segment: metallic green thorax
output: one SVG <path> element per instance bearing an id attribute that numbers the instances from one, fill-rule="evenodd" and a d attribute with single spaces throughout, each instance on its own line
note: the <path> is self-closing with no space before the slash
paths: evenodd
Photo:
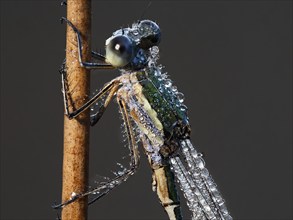
<path id="1" fill-rule="evenodd" d="M 178 93 L 176 87 L 174 87 L 169 79 L 166 79 L 166 76 L 160 72 L 159 68 L 155 67 L 149 67 L 144 70 L 146 71 L 137 72 L 136 75 L 142 86 L 142 90 L 143 94 L 150 104 L 152 108 L 156 111 L 158 118 L 163 126 L 164 132 L 166 139 L 179 139 L 188 137 L 190 132 L 187 114 L 187 110 L 186 106 L 182 104 L 182 100 L 178 97 Z"/>

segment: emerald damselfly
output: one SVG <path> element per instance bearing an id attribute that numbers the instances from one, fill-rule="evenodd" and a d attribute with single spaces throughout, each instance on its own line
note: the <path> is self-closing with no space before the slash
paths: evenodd
<path id="1" fill-rule="evenodd" d="M 161 39 L 160 27 L 155 22 L 148 20 L 139 21 L 127 28 L 122 28 L 114 32 L 111 37 L 106 40 L 106 52 L 105 56 L 92 51 L 92 57 L 100 61 L 99 63 L 89 62 L 84 61 L 82 55 L 82 39 L 79 31 L 68 19 L 62 18 L 76 33 L 80 66 L 89 69 L 120 69 L 121 75 L 107 83 L 100 91 L 79 108 L 70 111 L 68 100 L 70 96 L 67 85 L 65 61 L 61 69 L 65 114 L 71 119 L 76 117 L 82 112 L 98 102 L 100 106 L 99 110 L 91 116 L 91 125 L 95 125 L 102 116 L 110 102 L 115 96 L 124 122 L 125 132 L 127 136 L 131 159 L 129 168 L 119 173 L 117 177 L 102 184 L 86 192 L 78 193 L 73 193 L 71 199 L 54 207 L 60 208 L 82 197 L 90 195 L 97 195 L 90 203 L 92 203 L 105 195 L 125 181 L 136 172 L 139 162 L 138 144 L 142 143 L 143 148 L 153 172 L 153 188 L 170 219 L 182 219 L 180 201 L 177 192 L 175 180 L 177 180 L 185 198 L 187 205 L 192 213 L 192 219 L 199 220 L 205 219 L 212 220 L 225 219 L 232 219 L 225 205 L 224 201 L 206 167 L 201 154 L 197 152 L 190 140 L 190 126 L 186 107 L 183 103 L 183 94 L 178 91 L 166 74 L 162 73 L 162 67 L 156 64 L 160 54 L 158 46 Z"/>

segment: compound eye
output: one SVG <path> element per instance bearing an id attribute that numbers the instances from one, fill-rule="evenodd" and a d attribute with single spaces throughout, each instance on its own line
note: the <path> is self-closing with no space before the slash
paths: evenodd
<path id="1" fill-rule="evenodd" d="M 144 20 L 139 23 L 139 29 L 144 32 L 147 33 L 145 37 L 141 38 L 140 44 L 139 46 L 144 49 L 147 49 L 154 46 L 158 46 L 160 42 L 161 38 L 161 32 L 159 27 L 155 22 L 148 20 Z"/>
<path id="2" fill-rule="evenodd" d="M 152 35 L 147 36 L 149 37 L 142 38 L 139 46 L 144 49 L 147 49 L 151 47 L 156 46 L 158 45 L 161 39 L 161 34 L 159 33 Z"/>
<path id="3" fill-rule="evenodd" d="M 106 41 L 106 61 L 116 67 L 122 67 L 128 64 L 131 60 L 133 56 L 134 51 L 133 53 L 134 48 L 131 40 L 127 37 L 123 35 L 119 35 L 114 37 L 113 38 Z"/>

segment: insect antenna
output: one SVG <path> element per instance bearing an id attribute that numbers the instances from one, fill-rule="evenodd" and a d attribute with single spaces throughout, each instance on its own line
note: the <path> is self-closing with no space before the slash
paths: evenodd
<path id="1" fill-rule="evenodd" d="M 147 6 L 145 8 L 141 15 L 139 20 L 138 21 L 139 24 L 140 22 L 143 18 L 147 11 L 151 5 L 151 3 L 153 2 L 149 1 Z"/>

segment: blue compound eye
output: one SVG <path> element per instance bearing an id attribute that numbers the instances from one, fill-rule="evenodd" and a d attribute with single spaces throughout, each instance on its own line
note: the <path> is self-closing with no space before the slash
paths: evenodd
<path id="1" fill-rule="evenodd" d="M 106 61 L 116 67 L 122 67 L 128 64 L 131 60 L 133 56 L 134 50 L 134 48 L 131 40 L 127 37 L 123 35 L 118 35 L 120 36 L 113 37 L 106 41 Z"/>

